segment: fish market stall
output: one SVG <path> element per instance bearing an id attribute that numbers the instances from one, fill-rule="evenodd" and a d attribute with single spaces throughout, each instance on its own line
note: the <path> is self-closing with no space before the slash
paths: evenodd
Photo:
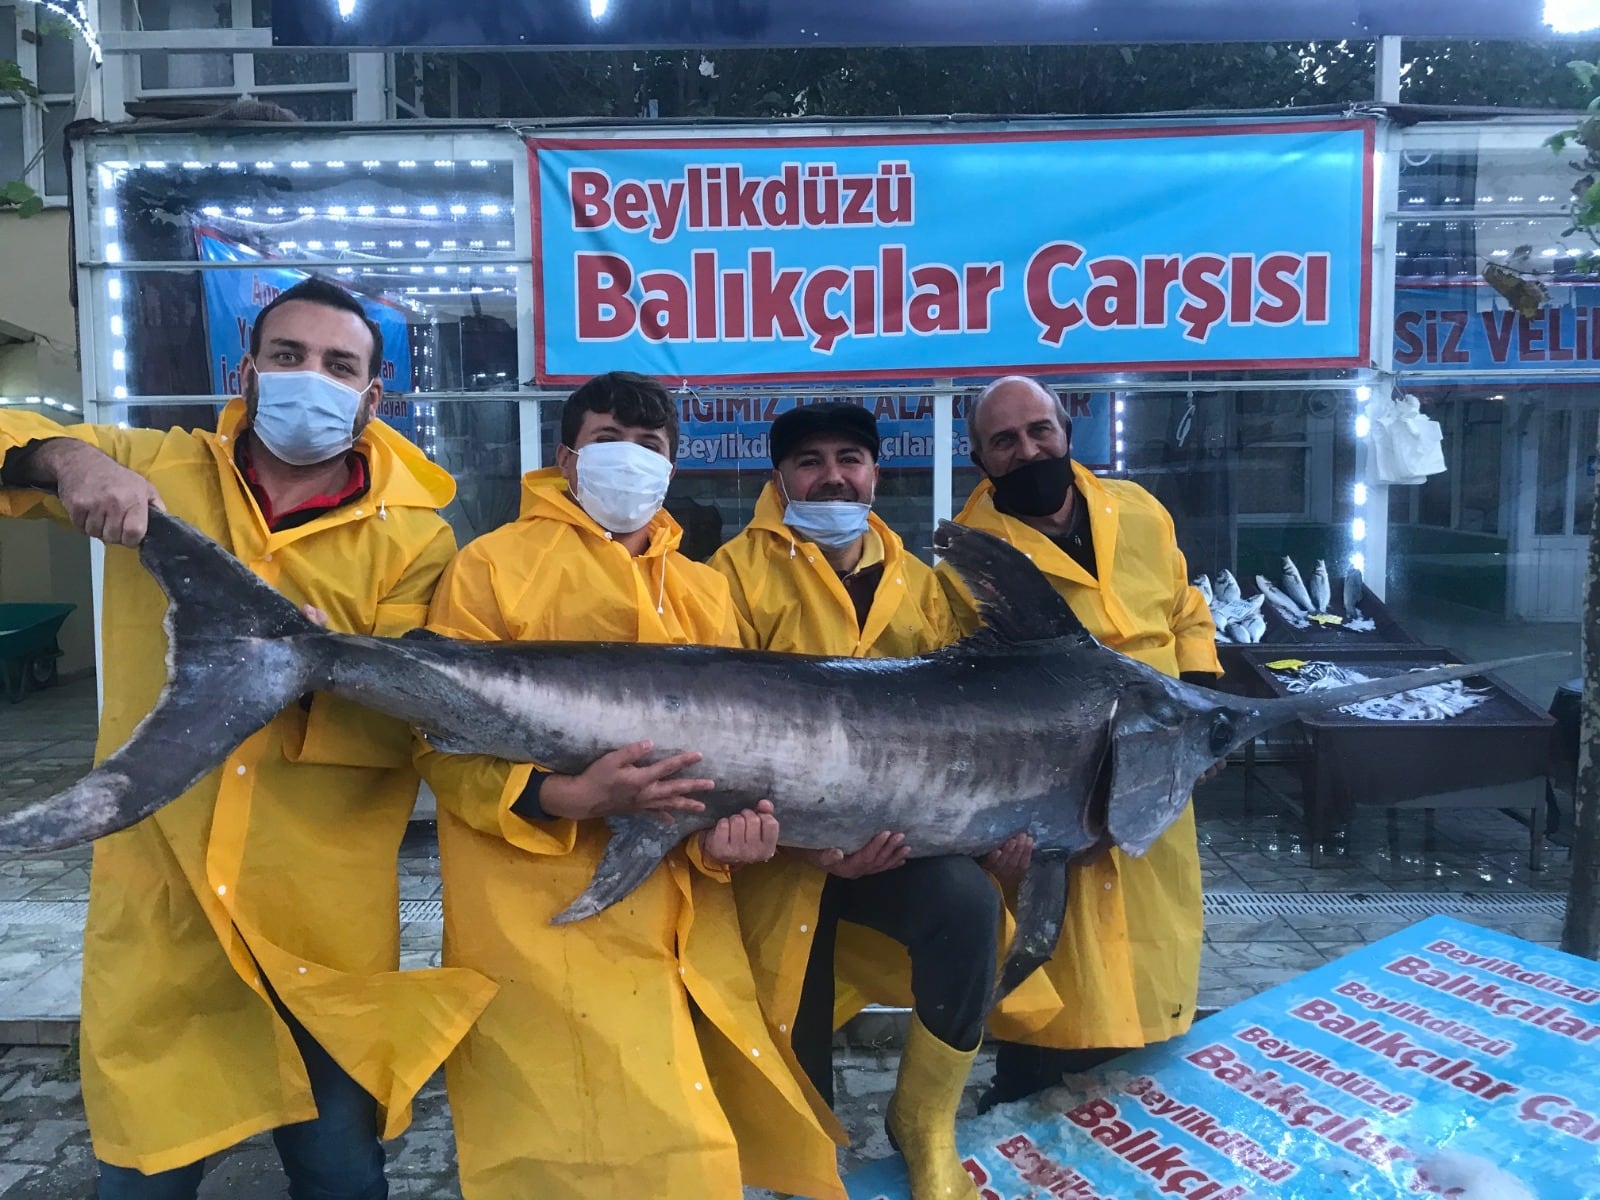
<path id="1" fill-rule="evenodd" d="M 1226 566 L 1248 611 L 1217 614 L 1226 689 L 1268 687 L 1243 661 L 1247 651 L 1299 659 L 1406 646 L 1455 645 L 1476 661 L 1524 651 L 1539 611 L 1516 597 L 1559 593 L 1570 547 L 1549 542 L 1535 496 L 1562 495 L 1561 533 L 1576 531 L 1585 458 L 1555 461 L 1589 430 L 1582 417 L 1528 425 L 1512 400 L 1435 398 L 1422 379 L 1420 418 L 1440 417 L 1445 470 L 1414 484 L 1379 478 L 1375 439 L 1415 363 L 1403 359 L 1416 313 L 1389 311 L 1395 271 L 1428 276 L 1426 213 L 1458 198 L 1548 193 L 1547 125 L 1482 122 L 1401 128 L 1384 120 L 1260 119 L 760 122 L 629 125 L 273 125 L 167 128 L 158 122 L 75 130 L 73 204 L 85 405 L 93 420 L 151 427 L 208 422 L 233 393 L 250 323 L 264 302 L 306 274 L 327 274 L 359 294 L 386 334 L 384 418 L 459 479 L 460 497 L 447 513 L 461 542 L 516 516 L 520 475 L 553 461 L 560 404 L 576 380 L 603 369 L 637 369 L 669 381 L 680 406 L 681 443 L 667 507 L 685 529 L 684 552 L 702 560 L 749 521 L 770 473 L 766 432 L 779 412 L 821 399 L 849 399 L 872 410 L 884 437 L 875 509 L 915 553 L 931 558 L 935 522 L 955 515 L 983 476 L 972 466 L 965 420 L 978 389 L 998 373 L 1020 369 L 1047 381 L 1072 419 L 1072 453 L 1086 467 L 1145 486 L 1171 513 L 1190 577 L 1205 572 L 1215 593 Z M 1180 186 L 1191 199 L 1169 221 L 1134 220 L 1147 190 Z M 1513 179 L 1472 191 L 1439 172 L 1504 163 Z M 1543 232 L 1500 231 L 1484 202 L 1477 253 Z M 1534 696 L 1548 685 L 1530 669 L 1509 682 Z M 1481 316 L 1522 321 L 1479 295 Z M 1075 187 L 1088 171 L 1122 193 Z M 1027 195 L 995 181 L 1031 179 Z M 1564 362 L 1563 383 L 1590 367 Z"/>
<path id="2" fill-rule="evenodd" d="M 1553 719 L 1498 677 L 1490 676 L 1446 689 L 1429 689 L 1305 718 L 1300 723 L 1303 749 L 1298 763 L 1302 785 L 1299 797 L 1282 797 L 1300 810 L 1313 867 L 1320 865 L 1324 839 L 1369 808 L 1487 807 L 1526 810 L 1530 815 L 1530 869 L 1540 870 Z M 1452 650 L 1428 647 L 1300 647 L 1294 656 L 1286 656 L 1282 647 L 1253 647 L 1241 650 L 1241 667 L 1255 682 L 1250 694 L 1284 697 L 1316 688 L 1466 661 Z"/>

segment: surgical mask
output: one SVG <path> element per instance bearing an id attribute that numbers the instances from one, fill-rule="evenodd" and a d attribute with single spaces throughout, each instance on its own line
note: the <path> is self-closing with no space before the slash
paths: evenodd
<path id="1" fill-rule="evenodd" d="M 1058 458 L 1044 459 L 1026 463 L 999 477 L 990 476 L 994 489 L 994 505 L 999 512 L 1011 516 L 1040 518 L 1051 516 L 1060 511 L 1073 484 L 1072 462 L 1069 454 Z"/>
<path id="2" fill-rule="evenodd" d="M 788 499 L 785 488 L 786 504 L 783 521 L 793 532 L 825 549 L 841 549 L 850 545 L 865 533 L 868 527 L 869 503 L 839 500 L 831 501 L 797 501 Z"/>
<path id="3" fill-rule="evenodd" d="M 297 466 L 308 466 L 334 459 L 352 448 L 363 393 L 315 371 L 273 372 L 257 372 L 257 392 L 252 430 L 270 452 L 285 463 Z"/>
<path id="4" fill-rule="evenodd" d="M 633 533 L 647 525 L 663 505 L 672 473 L 672 463 L 664 456 L 644 446 L 628 441 L 591 443 L 576 452 L 576 496 L 583 509 L 601 526 L 615 534 Z"/>

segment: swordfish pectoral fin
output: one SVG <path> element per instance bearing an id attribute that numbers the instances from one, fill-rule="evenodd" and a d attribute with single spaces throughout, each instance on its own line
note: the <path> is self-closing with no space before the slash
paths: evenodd
<path id="1" fill-rule="evenodd" d="M 1189 802 L 1191 788 L 1207 763 L 1191 764 L 1186 761 L 1188 751 L 1175 731 L 1147 716 L 1133 711 L 1126 717 L 1114 714 L 1110 729 L 1109 759 L 1106 768 L 1106 829 L 1112 841 L 1123 851 L 1140 856 L 1177 820 Z"/>
<path id="2" fill-rule="evenodd" d="M 1022 880 L 1018 893 L 1015 936 L 996 983 L 990 1004 L 991 1010 L 1053 956 L 1064 923 L 1069 891 L 1069 859 L 1065 854 L 1036 854 Z"/>
<path id="3" fill-rule="evenodd" d="M 665 818 L 650 814 L 629 814 L 607 817 L 611 837 L 588 887 L 561 912 L 551 918 L 551 925 L 565 925 L 596 915 L 625 898 L 644 882 L 671 850 L 689 834 L 708 827 L 712 823 L 698 815 Z"/>

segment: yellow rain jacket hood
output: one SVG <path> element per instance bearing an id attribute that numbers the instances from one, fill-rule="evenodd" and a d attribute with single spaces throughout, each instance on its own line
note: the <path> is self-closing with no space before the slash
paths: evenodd
<path id="1" fill-rule="evenodd" d="M 536 768 L 478 756 L 450 756 L 423 749 L 418 758 L 440 801 L 440 842 L 446 913 L 445 962 L 470 966 L 501 982 L 502 990 L 447 1067 L 463 1187 L 466 1200 L 574 1200 L 635 1194 L 667 1200 L 738 1199 L 742 1182 L 806 1196 L 841 1197 L 833 1145 L 763 1024 L 725 870 L 707 867 L 691 838 L 626 899 L 593 918 L 558 928 L 548 921 L 589 883 L 610 834 L 602 821 L 528 820 L 510 811 Z M 652 519 L 647 549 L 636 559 L 572 500 L 558 471 L 548 468 L 525 477 L 521 518 L 470 543 L 450 566 L 434 600 L 430 626 L 443 634 L 477 640 L 576 640 L 736 646 L 737 627 L 726 584 L 715 572 L 676 553 L 682 531 L 663 509 Z M 617 729 L 618 746 L 640 738 L 646 731 Z"/>
<path id="2" fill-rule="evenodd" d="M 1059 1016 L 1038 1033 L 1018 1040 L 1062 1048 L 1135 1047 L 1185 1033 L 1193 1020 L 1203 931 L 1199 863 L 1192 805 L 1143 857 L 1126 856 L 1118 850 L 1073 871 L 1067 920 L 1054 958 L 1044 968 L 1064 1002 Z M 994 509 L 992 484 L 985 480 L 976 487 L 956 521 L 1001 537 L 1031 558 L 1098 641 L 1171 676 L 1190 671 L 1221 673 L 1209 609 L 1189 582 L 1186 563 L 1177 545 L 1171 517 L 1155 498 L 1133 482 L 1102 479 L 1075 462 L 1072 469 L 1080 500 L 1088 506 L 1098 577 L 1092 577 L 1043 533 Z M 945 563 L 938 570 L 959 625 L 968 633 L 981 623 L 973 600 L 953 570 Z"/>
<path id="3" fill-rule="evenodd" d="M 799 537 L 783 522 L 783 501 L 771 482 L 759 496 L 753 522 L 716 552 L 709 563 L 729 579 L 747 649 L 865 658 L 908 657 L 935 651 L 960 636 L 934 570 L 905 550 L 902 539 L 874 513 L 869 514 L 869 534 L 881 542 L 883 574 L 862 628 L 850 597 L 819 547 Z M 774 863 L 746 868 L 734 877 L 742 927 L 773 1034 L 788 1054 L 826 873 L 796 858 L 782 855 Z M 910 967 L 904 947 L 878 932 L 845 921 L 837 934 L 835 1025 L 840 1025 L 869 1002 L 910 1004 Z M 1055 1015 L 1061 1004 L 1045 977 L 1037 973 L 992 1014 L 989 1027 L 999 1036 L 1022 1036 Z"/>
<path id="4" fill-rule="evenodd" d="M 151 1174 L 192 1162 L 257 1132 L 316 1115 L 306 1074 L 288 1028 L 269 999 L 268 985 L 334 1059 L 380 1101 L 385 1137 L 406 1127 L 411 1099 L 492 997 L 493 984 L 465 970 L 400 971 L 396 855 L 417 791 L 406 725 L 318 694 L 308 710 L 293 705 L 178 800 L 94 848 L 83 966 L 82 1079 L 96 1155 Z M 66 436 L 88 442 L 153 482 L 170 511 L 208 534 L 294 603 L 319 606 L 338 631 L 396 637 L 422 624 L 435 583 L 455 548 L 450 530 L 434 511 L 453 497 L 453 481 L 398 434 L 373 421 L 357 443 L 372 472 L 368 495 L 295 528 L 269 532 L 233 460 L 245 408 L 235 399 L 213 433 L 60 426 L 30 414 L 0 411 L 0 456 L 31 441 Z M 104 701 L 96 759 L 119 747 L 153 704 L 165 681 L 164 597 L 130 549 L 111 547 L 105 558 Z M 0 516 L 64 516 L 56 501 L 32 490 L 0 490 Z"/>

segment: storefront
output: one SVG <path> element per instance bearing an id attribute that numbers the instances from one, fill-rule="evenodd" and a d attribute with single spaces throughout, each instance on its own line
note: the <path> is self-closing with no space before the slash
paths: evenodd
<path id="1" fill-rule="evenodd" d="M 449 515 L 463 541 L 515 516 L 520 473 L 552 460 L 559 403 L 576 379 L 617 367 L 664 377 L 681 401 L 684 432 L 670 502 L 699 558 L 743 526 L 768 475 L 764 433 L 777 411 L 805 399 L 842 396 L 873 407 L 887 436 L 878 509 L 919 554 L 980 477 L 967 458 L 964 410 L 983 381 L 1018 367 L 1053 381 L 1073 414 L 1077 457 L 1146 485 L 1172 512 L 1192 572 L 1278 579 L 1287 554 L 1308 578 L 1320 559 L 1335 583 L 1353 567 L 1420 641 L 1485 655 L 1547 645 L 1577 650 L 1578 570 L 1590 516 L 1600 354 L 1600 287 L 1561 281 L 1580 245 L 1561 235 L 1568 169 L 1539 143 L 1561 123 L 1514 119 L 1401 126 L 1380 117 L 1330 121 L 921 123 L 572 129 L 299 127 L 171 132 L 105 128 L 77 145 L 74 202 L 85 393 L 95 418 L 137 425 L 205 424 L 232 391 L 254 311 L 305 272 L 326 273 L 362 295 L 386 334 L 384 416 L 457 477 L 462 493 Z M 1370 473 L 1368 405 L 1398 390 L 1417 395 L 1443 427 L 1449 470 L 1417 486 L 1383 487 Z M 1554 273 L 1548 308 L 1532 318 L 1516 315 L 1480 274 L 1524 245 Z M 1511 676 L 1542 704 L 1575 666 L 1556 663 Z"/>

